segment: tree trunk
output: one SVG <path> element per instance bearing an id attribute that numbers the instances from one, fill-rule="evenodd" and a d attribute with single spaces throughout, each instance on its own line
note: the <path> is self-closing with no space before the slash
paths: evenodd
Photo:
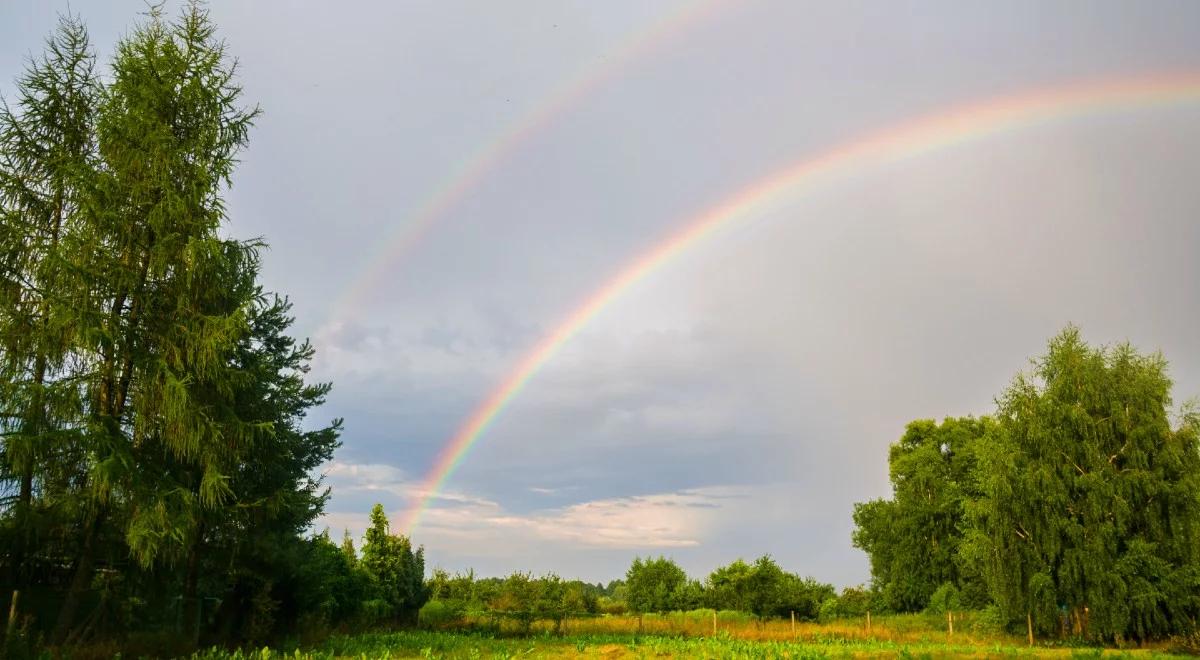
<path id="1" fill-rule="evenodd" d="M 14 585 L 23 586 L 28 573 L 25 567 L 28 550 L 32 545 L 32 492 L 34 472 L 34 445 L 41 432 L 45 415 L 42 388 L 44 384 L 47 361 L 43 351 L 35 359 L 33 379 L 34 389 L 31 406 L 23 425 L 22 434 L 27 445 L 27 452 L 20 467 L 20 481 L 16 511 L 16 520 L 18 528 L 11 569 Z"/>
<path id="2" fill-rule="evenodd" d="M 80 549 L 73 578 L 60 610 L 55 630 L 52 638 L 55 644 L 61 644 L 66 641 L 73 628 L 81 601 L 91 582 L 93 569 L 95 539 L 104 515 L 99 509 L 90 514 L 85 527 L 83 543 Z"/>
<path id="3" fill-rule="evenodd" d="M 198 646 L 202 610 L 198 596 L 199 558 L 204 529 L 202 522 L 198 527 L 195 538 L 189 551 L 185 577 L 182 608 L 183 628 L 181 632 L 192 648 Z"/>

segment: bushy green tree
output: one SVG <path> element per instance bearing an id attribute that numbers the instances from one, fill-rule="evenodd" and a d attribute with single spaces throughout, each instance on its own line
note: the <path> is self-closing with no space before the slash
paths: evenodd
<path id="1" fill-rule="evenodd" d="M 751 595 L 753 587 L 754 568 L 739 558 L 728 565 L 720 567 L 711 572 L 706 581 L 705 588 L 708 603 L 713 609 L 722 610 L 750 611 Z"/>
<path id="2" fill-rule="evenodd" d="M 424 580 L 424 548 L 413 549 L 410 541 L 405 535 L 393 535 L 390 531 L 389 523 L 381 504 L 375 504 L 370 515 L 370 525 L 366 532 L 362 551 L 361 566 L 371 580 L 372 589 L 379 599 L 387 603 L 397 620 L 403 622 L 416 622 L 418 613 L 429 597 Z"/>
<path id="3" fill-rule="evenodd" d="M 832 585 L 819 582 L 811 577 L 806 578 L 790 573 L 784 573 L 779 588 L 779 596 L 776 609 L 773 614 L 780 617 L 787 616 L 794 612 L 798 619 L 814 621 L 818 619 L 822 603 L 836 595 L 836 591 Z"/>
<path id="4" fill-rule="evenodd" d="M 625 584 L 627 589 L 626 600 L 629 608 L 637 613 L 664 612 L 679 609 L 681 591 L 685 588 L 688 580 L 685 572 L 673 560 L 663 557 L 643 559 L 637 556 L 626 573 Z"/>
<path id="5" fill-rule="evenodd" d="M 930 420 L 909 422 L 903 437 L 888 450 L 893 497 L 855 504 L 853 543 L 869 555 L 873 582 L 889 609 L 905 612 L 923 610 L 929 603 L 930 596 L 944 583 L 953 583 L 980 607 L 986 600 L 985 589 L 973 565 L 964 562 L 959 554 L 967 503 L 977 496 L 975 473 L 977 445 L 995 429 L 995 421 L 987 418 L 947 418 L 940 424 Z"/>
<path id="6" fill-rule="evenodd" d="M 1128 344 L 1098 348 L 1087 345 L 1072 326 L 1054 338 L 1028 374 L 1020 374 L 998 400 L 1000 432 L 979 451 L 980 498 L 972 508 L 972 529 L 965 552 L 982 567 L 992 597 L 1006 617 L 1023 620 L 1029 614 L 1038 630 L 1046 634 L 1067 629 L 1094 638 L 1150 638 L 1190 630 L 1200 610 L 1200 498 L 1200 454 L 1198 450 L 1199 417 L 1187 409 L 1172 422 L 1171 382 L 1163 356 L 1141 354 Z"/>
<path id="7" fill-rule="evenodd" d="M 537 580 L 527 573 L 515 572 L 503 580 L 500 588 L 491 600 L 489 607 L 496 615 L 515 620 L 520 624 L 524 632 L 528 632 L 532 625 L 539 617 L 539 605 L 542 589 Z"/>
<path id="8" fill-rule="evenodd" d="M 835 597 L 827 598 L 821 605 L 819 612 L 819 620 L 823 622 L 846 618 L 856 618 L 864 616 L 867 612 L 872 610 L 877 597 L 869 590 L 860 586 L 844 588 L 840 594 Z"/>

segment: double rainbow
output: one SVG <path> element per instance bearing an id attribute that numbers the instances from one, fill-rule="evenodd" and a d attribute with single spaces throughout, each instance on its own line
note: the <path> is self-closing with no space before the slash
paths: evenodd
<path id="1" fill-rule="evenodd" d="M 1200 72 L 1182 73 L 1084 83 L 1029 92 L 968 105 L 902 123 L 828 149 L 785 168 L 735 194 L 686 222 L 683 228 L 631 262 L 587 298 L 529 352 L 490 395 L 470 415 L 443 448 L 419 490 L 419 496 L 402 521 L 401 528 L 410 532 L 472 447 L 545 364 L 588 323 L 633 286 L 719 230 L 756 218 L 760 213 L 830 180 L 850 177 L 870 168 L 1041 124 L 1086 116 L 1200 101 Z"/>
<path id="2" fill-rule="evenodd" d="M 418 207 L 397 222 L 394 229 L 380 242 L 381 247 L 368 261 L 334 303 L 321 332 L 329 332 L 331 322 L 342 322 L 361 308 L 363 296 L 377 285 L 382 277 L 418 245 L 438 219 L 442 218 L 465 198 L 519 147 L 550 126 L 556 118 L 578 106 L 605 84 L 615 79 L 634 63 L 687 30 L 708 20 L 724 5 L 717 0 L 703 0 L 688 4 L 624 38 L 602 58 L 587 63 L 552 89 L 525 114 L 492 139 L 483 143 L 438 185 Z"/>

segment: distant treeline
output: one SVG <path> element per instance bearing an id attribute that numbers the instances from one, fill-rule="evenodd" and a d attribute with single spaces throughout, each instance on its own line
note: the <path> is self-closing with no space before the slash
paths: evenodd
<path id="1" fill-rule="evenodd" d="M 564 580 L 553 574 L 538 577 L 518 572 L 504 578 L 477 578 L 470 572 L 453 576 L 436 569 L 428 583 L 432 600 L 419 611 L 422 623 L 441 627 L 477 618 L 509 618 L 528 628 L 536 620 L 559 622 L 568 617 L 633 613 L 659 613 L 706 608 L 749 613 L 761 618 L 795 616 L 803 621 L 861 615 L 868 608 L 868 594 L 862 589 L 846 589 L 839 597 L 833 586 L 784 571 L 770 556 L 764 556 L 751 563 L 740 560 L 714 570 L 703 582 L 689 578 L 681 567 L 669 558 L 635 558 L 624 579 L 611 581 L 606 585 Z"/>

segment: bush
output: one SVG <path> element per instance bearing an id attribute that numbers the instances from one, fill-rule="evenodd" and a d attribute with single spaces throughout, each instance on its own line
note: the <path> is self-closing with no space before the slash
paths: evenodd
<path id="1" fill-rule="evenodd" d="M 947 582 L 941 585 L 931 596 L 926 611 L 932 614 L 944 614 L 949 611 L 962 611 L 962 602 L 961 593 L 953 583 Z"/>
<path id="2" fill-rule="evenodd" d="M 610 615 L 624 615 L 628 610 L 626 602 L 622 600 L 618 600 L 605 596 L 601 596 L 597 601 L 597 608 L 599 613 Z"/>
<path id="3" fill-rule="evenodd" d="M 393 615 L 393 609 L 391 605 L 387 600 L 379 599 L 374 599 L 361 602 L 360 613 L 362 620 L 362 624 L 369 627 L 382 623 L 391 619 Z"/>
<path id="4" fill-rule="evenodd" d="M 1200 631 L 1195 630 L 1185 635 L 1178 635 L 1170 638 L 1170 652 L 1183 655 L 1200 656 Z"/>
<path id="5" fill-rule="evenodd" d="M 818 620 L 824 624 L 840 617 L 836 596 L 825 599 L 820 606 L 818 614 Z"/>
<path id="6" fill-rule="evenodd" d="M 871 610 L 874 599 L 872 593 L 860 587 L 846 587 L 839 596 L 826 598 L 821 604 L 817 618 L 821 622 L 827 622 L 837 619 L 843 618 L 860 617 L 865 615 L 867 611 Z"/>
<path id="7" fill-rule="evenodd" d="M 436 629 L 447 628 L 462 621 L 464 609 L 459 601 L 439 600 L 430 600 L 419 610 L 418 621 L 421 627 Z"/>
<path id="8" fill-rule="evenodd" d="M 968 631 L 974 635 L 987 636 L 1001 635 L 1005 633 L 1009 622 L 996 605 L 991 604 L 980 610 L 969 620 Z"/>

